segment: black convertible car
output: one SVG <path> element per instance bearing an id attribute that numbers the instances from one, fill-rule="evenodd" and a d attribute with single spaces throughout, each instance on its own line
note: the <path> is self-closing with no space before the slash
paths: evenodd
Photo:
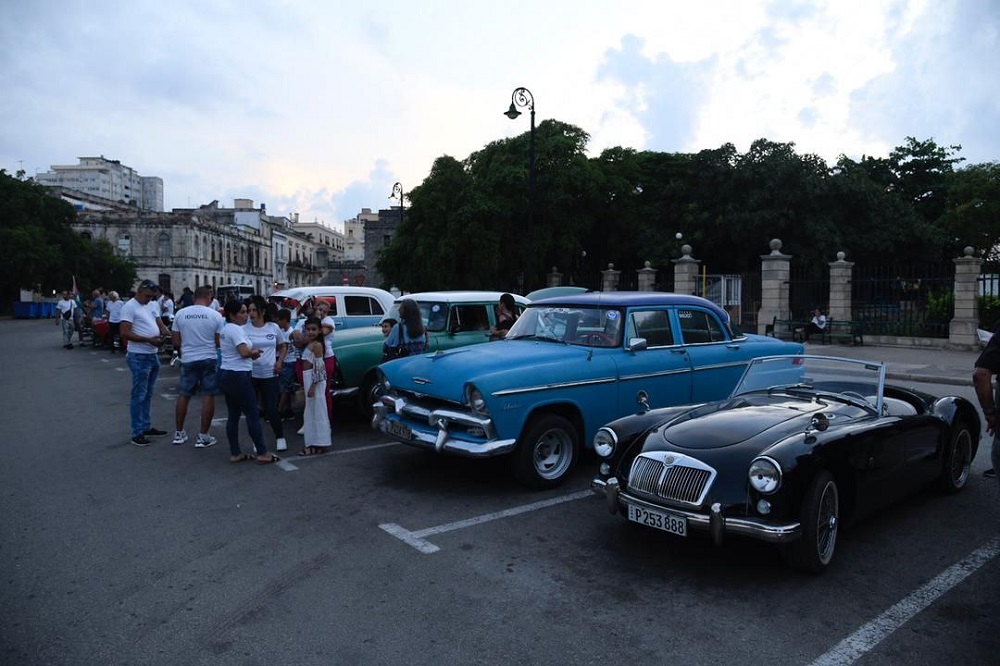
<path id="1" fill-rule="evenodd" d="M 980 420 L 972 403 L 958 396 L 936 397 L 916 391 L 885 385 L 885 366 L 879 363 L 819 356 L 797 355 L 754 359 L 727 401 L 643 411 L 648 398 L 639 393 L 640 412 L 605 425 L 594 436 L 594 449 L 603 460 L 591 488 L 606 497 L 609 510 L 628 520 L 683 537 L 691 530 L 707 530 L 718 544 L 728 532 L 778 544 L 785 559 L 795 567 L 814 572 L 823 571 L 833 558 L 840 521 L 854 520 L 934 483 L 945 492 L 954 493 L 965 487 L 980 438 Z"/>

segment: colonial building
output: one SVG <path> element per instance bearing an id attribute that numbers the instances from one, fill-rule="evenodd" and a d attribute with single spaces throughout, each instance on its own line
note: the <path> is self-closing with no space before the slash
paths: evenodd
<path id="1" fill-rule="evenodd" d="M 392 285 L 385 284 L 385 278 L 378 272 L 377 263 L 383 249 L 391 240 L 403 218 L 403 211 L 398 207 L 393 207 L 389 209 L 380 209 L 376 220 L 366 222 L 364 235 L 365 239 L 365 265 L 367 266 L 368 280 L 368 285 L 389 289 Z"/>
<path id="2" fill-rule="evenodd" d="M 153 279 L 164 289 L 178 293 L 185 286 L 236 284 L 251 285 L 256 293 L 268 294 L 280 287 L 317 284 L 322 272 L 315 265 L 315 244 L 304 234 L 295 231 L 289 218 L 267 216 L 263 205 L 256 209 L 251 200 L 236 200 L 233 208 L 221 208 L 216 201 L 195 209 L 176 209 L 168 214 L 133 210 L 81 211 L 73 228 L 86 237 L 106 239 L 120 252 L 135 259 L 139 279 Z M 306 257 L 302 267 L 293 266 L 290 256 Z"/>
<path id="3" fill-rule="evenodd" d="M 345 228 L 344 234 L 345 240 L 344 260 L 350 262 L 363 262 L 365 258 L 365 229 L 366 223 L 377 223 L 379 214 L 372 212 L 370 208 L 363 208 L 357 216 L 344 222 Z"/>
<path id="4" fill-rule="evenodd" d="M 39 173 L 35 176 L 36 182 L 47 186 L 64 188 L 103 199 L 112 202 L 135 206 L 146 211 L 163 212 L 163 182 L 161 178 L 153 176 L 141 176 L 133 169 L 116 160 L 110 160 L 101 157 L 80 157 L 78 165 L 52 165 L 49 172 Z"/>

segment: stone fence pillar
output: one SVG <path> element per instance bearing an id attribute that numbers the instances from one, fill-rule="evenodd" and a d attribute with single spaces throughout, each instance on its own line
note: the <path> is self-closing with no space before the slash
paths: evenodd
<path id="1" fill-rule="evenodd" d="M 782 241 L 778 239 L 772 239 L 769 244 L 772 253 L 765 255 L 761 255 L 762 265 L 761 275 L 762 285 L 761 307 L 758 312 L 757 323 L 759 334 L 764 334 L 767 325 L 771 324 L 774 318 L 785 319 L 790 318 L 789 295 L 790 261 L 792 256 L 781 253 Z"/>
<path id="2" fill-rule="evenodd" d="M 601 271 L 602 277 L 602 291 L 607 292 L 612 292 L 617 291 L 620 283 L 621 270 L 614 270 L 614 263 L 608 263 L 608 269 Z"/>
<path id="3" fill-rule="evenodd" d="M 845 321 L 852 319 L 852 277 L 854 262 L 845 261 L 845 253 L 841 251 L 837 253 L 837 261 L 829 263 L 830 273 L 830 289 L 828 309 L 827 315 L 829 319 Z"/>
<path id="4" fill-rule="evenodd" d="M 972 256 L 974 251 L 972 247 L 965 247 L 964 256 L 954 259 L 955 267 L 954 294 L 954 317 L 949 324 L 949 344 L 972 346 L 978 344 L 978 282 L 983 260 Z"/>
<path id="5" fill-rule="evenodd" d="M 638 291 L 654 291 L 657 269 L 651 268 L 651 262 L 646 261 L 643 269 L 637 269 L 637 287 Z"/>
<path id="6" fill-rule="evenodd" d="M 546 286 L 549 287 L 561 286 L 562 282 L 562 274 L 557 271 L 557 267 L 553 266 L 551 271 L 546 276 Z"/>
<path id="7" fill-rule="evenodd" d="M 696 260 L 691 257 L 692 247 L 686 244 L 681 247 L 682 257 L 671 261 L 674 265 L 674 293 L 693 295 L 697 293 L 697 282 L 700 260 Z"/>

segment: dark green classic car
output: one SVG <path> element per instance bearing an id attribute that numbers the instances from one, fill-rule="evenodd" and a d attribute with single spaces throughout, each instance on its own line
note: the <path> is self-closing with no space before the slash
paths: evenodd
<path id="1" fill-rule="evenodd" d="M 440 291 L 409 294 L 399 297 L 385 317 L 399 320 L 399 303 L 406 298 L 415 300 L 420 306 L 429 336 L 428 352 L 450 349 L 489 341 L 489 329 L 496 324 L 495 308 L 503 292 L 495 291 Z M 337 359 L 333 396 L 338 399 L 353 400 L 364 414 L 371 415 L 373 403 L 377 397 L 376 367 L 381 363 L 384 338 L 379 325 L 335 332 L 333 346 Z M 522 310 L 529 302 L 525 297 L 514 295 L 515 300 Z"/>

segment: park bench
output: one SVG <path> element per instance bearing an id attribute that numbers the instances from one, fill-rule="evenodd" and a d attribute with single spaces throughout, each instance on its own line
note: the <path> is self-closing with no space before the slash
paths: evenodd
<path id="1" fill-rule="evenodd" d="M 795 342 L 802 342 L 804 339 L 804 331 L 808 322 L 791 319 L 781 319 L 774 317 L 772 323 L 765 326 L 765 335 L 781 339 L 789 339 Z"/>
<path id="2" fill-rule="evenodd" d="M 849 320 L 838 320 L 828 319 L 826 328 L 819 334 L 814 335 L 813 339 L 817 337 L 822 344 L 830 344 L 833 340 L 848 341 L 855 346 L 863 346 L 863 328 L 861 322 Z M 775 316 L 771 324 L 765 326 L 765 335 L 783 339 L 789 339 L 795 342 L 804 342 L 805 335 L 806 321 L 790 319 L 779 319 Z"/>

